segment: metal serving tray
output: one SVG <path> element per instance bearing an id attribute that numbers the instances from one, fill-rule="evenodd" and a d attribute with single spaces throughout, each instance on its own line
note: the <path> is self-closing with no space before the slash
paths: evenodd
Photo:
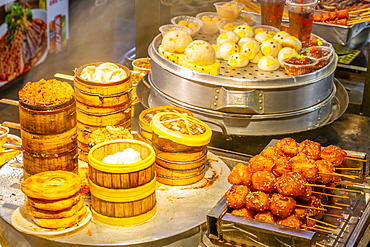
<path id="1" fill-rule="evenodd" d="M 346 196 L 350 199 L 336 197 L 332 197 L 331 206 L 335 203 L 348 205 L 350 206 L 341 206 L 343 209 L 328 208 L 327 214 L 341 215 L 344 218 L 339 218 L 330 216 L 326 216 L 321 220 L 336 226 L 335 232 L 331 233 L 296 229 L 280 225 L 232 215 L 223 197 L 219 201 L 207 215 L 207 237 L 213 244 L 207 246 L 241 246 L 311 246 L 331 246 L 336 247 L 367 246 L 359 244 L 369 224 L 370 208 L 369 198 L 370 194 L 370 188 L 368 183 L 369 167 L 369 161 L 366 153 L 347 151 L 347 153 L 360 159 L 366 160 L 366 162 L 351 160 L 346 162 L 346 166 L 351 167 L 359 167 L 364 168 L 359 171 L 350 171 L 345 173 L 361 177 L 355 180 L 349 180 L 360 185 L 342 186 L 342 188 L 351 189 L 359 192 L 335 191 L 335 195 Z M 273 146 L 279 140 L 273 139 L 266 147 Z M 238 160 L 233 159 L 235 164 Z M 245 159 L 240 162 L 246 162 Z"/>

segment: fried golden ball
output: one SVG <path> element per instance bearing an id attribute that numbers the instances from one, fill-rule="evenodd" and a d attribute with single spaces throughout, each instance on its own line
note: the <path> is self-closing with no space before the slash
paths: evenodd
<path id="1" fill-rule="evenodd" d="M 275 160 L 275 164 L 272 169 L 273 174 L 278 177 L 284 174 L 292 171 L 292 160 L 288 157 L 280 157 L 279 159 Z"/>
<path id="2" fill-rule="evenodd" d="M 276 147 L 270 147 L 266 148 L 266 149 L 262 151 L 261 155 L 267 157 L 272 158 L 270 159 L 276 160 L 283 156 L 285 156 L 284 152 L 278 148 Z"/>
<path id="3" fill-rule="evenodd" d="M 254 191 L 256 192 L 252 192 L 246 195 L 245 199 L 246 203 L 246 207 L 254 211 L 264 211 L 269 209 L 270 203 L 270 198 L 268 194 L 264 192 L 258 191 Z"/>
<path id="4" fill-rule="evenodd" d="M 296 216 L 292 215 L 289 216 L 285 218 L 279 219 L 277 221 L 278 224 L 282 225 L 299 229 L 302 229 L 303 223 Z"/>
<path id="5" fill-rule="evenodd" d="M 298 144 L 293 138 L 287 137 L 288 138 L 284 138 L 278 141 L 275 146 L 279 149 L 283 151 L 285 155 L 289 157 L 293 157 L 297 155 L 298 151 Z"/>
<path id="6" fill-rule="evenodd" d="M 280 194 L 284 195 L 285 196 L 299 196 L 305 193 L 305 187 L 307 182 L 303 176 L 297 173 L 293 172 L 289 172 L 284 174 L 276 179 L 276 188 Z"/>
<path id="7" fill-rule="evenodd" d="M 255 215 L 254 219 L 255 219 L 268 222 L 275 223 L 277 222 L 277 217 L 269 211 L 262 211 L 264 212 L 259 212 Z"/>
<path id="8" fill-rule="evenodd" d="M 249 166 L 242 163 L 237 163 L 231 171 L 228 177 L 228 182 L 231 184 L 238 185 L 242 185 L 251 186 L 252 171 L 250 167 Z"/>
<path id="9" fill-rule="evenodd" d="M 320 143 L 309 140 L 305 140 L 300 143 L 298 147 L 298 151 L 305 154 L 309 159 L 317 160 L 320 159 L 321 148 L 321 144 Z"/>
<path id="10" fill-rule="evenodd" d="M 319 172 L 317 165 L 308 161 L 304 162 L 300 162 L 300 163 L 293 162 L 292 167 L 292 171 L 300 174 L 304 177 L 305 177 L 307 181 L 311 183 L 315 182 L 319 174 L 318 172 Z"/>
<path id="11" fill-rule="evenodd" d="M 275 175 L 271 172 L 267 171 L 258 171 L 252 174 L 252 181 L 253 189 L 256 190 L 267 192 L 273 191 L 275 188 L 275 183 L 276 179 Z"/>
<path id="12" fill-rule="evenodd" d="M 337 146 L 333 145 L 329 145 L 323 149 L 320 155 L 321 158 L 330 162 L 335 166 L 337 166 L 341 164 L 345 158 L 346 158 L 347 154 L 344 150 Z"/>
<path id="13" fill-rule="evenodd" d="M 246 206 L 246 204 L 245 200 L 246 196 L 250 191 L 248 187 L 244 185 L 236 185 L 232 187 L 225 193 L 225 198 L 226 202 L 229 207 L 237 209 L 242 208 Z"/>
<path id="14" fill-rule="evenodd" d="M 282 218 L 288 217 L 292 212 L 295 207 L 296 203 L 294 199 L 290 197 L 287 197 L 277 193 L 276 193 L 272 195 L 270 201 L 270 211 L 275 215 Z"/>
<path id="15" fill-rule="evenodd" d="M 329 161 L 323 160 L 317 160 L 315 163 L 318 169 L 319 174 L 316 180 L 316 183 L 325 184 L 333 183 L 334 182 L 338 180 L 337 175 L 333 175 L 333 173 L 336 173 L 335 168 Z"/>
<path id="16" fill-rule="evenodd" d="M 274 160 L 268 157 L 266 157 L 262 155 L 256 155 L 250 159 L 248 163 L 249 163 L 250 167 L 252 170 L 252 172 L 261 171 L 271 171 L 274 165 Z"/>
<path id="17" fill-rule="evenodd" d="M 255 214 L 255 212 L 254 211 L 247 208 L 242 208 L 238 209 L 234 209 L 231 213 L 233 215 L 241 216 L 243 217 L 250 218 L 254 218 Z"/>

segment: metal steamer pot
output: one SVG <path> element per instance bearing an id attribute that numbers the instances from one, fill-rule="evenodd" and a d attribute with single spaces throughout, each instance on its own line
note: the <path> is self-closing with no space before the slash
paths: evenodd
<path id="1" fill-rule="evenodd" d="M 258 114 L 270 114 L 290 112 L 305 109 L 324 101 L 333 93 L 333 85 L 334 73 L 338 59 L 335 54 L 328 65 L 321 69 L 309 74 L 293 77 L 288 75 L 283 68 L 270 72 L 264 72 L 259 70 L 256 64 L 251 63 L 245 68 L 231 68 L 226 61 L 221 61 L 221 68 L 220 75 L 216 76 L 198 72 L 178 65 L 161 56 L 157 51 L 162 39 L 161 35 L 157 35 L 150 45 L 148 51 L 151 58 L 151 74 L 152 84 L 161 92 L 183 102 L 193 106 L 215 111 L 231 113 Z M 194 39 L 202 39 L 208 41 L 212 44 L 215 43 L 215 37 L 211 37 L 199 34 Z"/>
<path id="2" fill-rule="evenodd" d="M 335 92 L 328 97 L 324 103 L 317 104 L 307 109 L 286 114 L 257 115 L 239 114 L 229 114 L 221 112 L 211 111 L 205 111 L 201 108 L 192 106 L 186 103 L 177 100 L 157 90 L 152 83 L 149 89 L 142 81 L 137 85 L 138 99 L 145 108 L 167 105 L 172 105 L 185 108 L 193 112 L 196 116 L 210 125 L 213 131 L 212 138 L 209 146 L 244 153 L 257 154 L 273 139 L 280 139 L 289 136 L 300 142 L 306 139 L 313 139 L 320 135 L 336 121 L 346 111 L 349 101 L 348 95 L 345 88 L 338 80 L 334 79 L 334 84 Z M 150 83 L 150 74 L 143 79 Z M 254 131 L 249 131 L 249 126 L 253 126 Z M 320 116 L 327 115 L 327 117 L 319 119 Z M 276 132 L 276 129 L 280 129 L 280 133 Z M 216 115 L 209 115 L 210 112 Z"/>

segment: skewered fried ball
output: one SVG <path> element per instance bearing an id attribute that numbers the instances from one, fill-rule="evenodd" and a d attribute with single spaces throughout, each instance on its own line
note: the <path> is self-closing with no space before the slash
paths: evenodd
<path id="1" fill-rule="evenodd" d="M 325 208 L 323 207 L 320 199 L 315 196 L 311 196 L 309 200 L 307 201 L 306 205 L 310 207 L 312 207 L 308 209 L 307 216 L 313 218 L 318 219 L 318 220 L 322 218 L 325 210 L 319 210 Z"/>
<path id="2" fill-rule="evenodd" d="M 276 193 L 271 196 L 270 205 L 270 211 L 275 215 L 282 218 L 288 217 L 292 212 L 295 207 L 296 203 L 294 199 L 290 197 L 286 197 Z"/>
<path id="3" fill-rule="evenodd" d="M 300 221 L 305 222 L 307 216 L 308 210 L 307 208 L 299 207 L 295 207 L 293 210 L 292 215 L 296 216 Z"/>
<path id="4" fill-rule="evenodd" d="M 274 160 L 274 161 L 285 155 L 283 151 L 276 147 L 270 147 L 266 148 L 266 149 L 262 151 L 261 155 L 267 157 L 268 157 Z"/>
<path id="5" fill-rule="evenodd" d="M 250 159 L 248 163 L 249 163 L 250 167 L 252 170 L 252 172 L 261 171 L 271 171 L 274 165 L 274 160 L 268 157 L 260 155 L 256 155 Z"/>
<path id="6" fill-rule="evenodd" d="M 277 142 L 275 146 L 279 149 L 283 151 L 285 155 L 289 157 L 293 157 L 297 155 L 298 151 L 298 144 L 293 138 L 287 137 L 288 138 L 284 138 Z"/>
<path id="7" fill-rule="evenodd" d="M 304 162 L 302 162 L 296 163 L 298 162 L 293 162 L 292 167 L 292 171 L 300 174 L 304 177 L 305 177 L 308 182 L 313 183 L 317 178 L 319 174 L 318 173 L 319 171 L 316 165 L 315 164 L 308 161 Z"/>
<path id="8" fill-rule="evenodd" d="M 306 154 L 302 153 L 298 153 L 297 155 L 291 158 L 292 162 L 300 163 L 303 162 L 310 162 L 310 160 L 307 156 Z"/>
<path id="9" fill-rule="evenodd" d="M 289 216 L 285 218 L 279 219 L 277 221 L 278 224 L 286 226 L 293 227 L 298 229 L 302 229 L 303 223 L 296 216 L 292 215 Z"/>
<path id="10" fill-rule="evenodd" d="M 306 182 L 305 178 L 301 175 L 295 172 L 290 172 L 284 174 L 276 179 L 276 187 L 279 193 L 285 196 L 299 196 L 305 193 L 306 187 Z"/>
<path id="11" fill-rule="evenodd" d="M 264 192 L 258 191 L 254 191 L 256 192 L 252 192 L 246 195 L 245 199 L 246 207 L 254 211 L 264 211 L 269 209 L 270 203 L 270 198 L 268 194 Z"/>
<path id="12" fill-rule="evenodd" d="M 275 159 L 275 164 L 272 169 L 273 174 L 278 177 L 284 174 L 292 171 L 292 160 L 288 157 L 283 156 L 276 160 Z"/>
<path id="13" fill-rule="evenodd" d="M 347 153 L 342 149 L 337 146 L 333 145 L 329 145 L 323 149 L 320 155 L 321 158 L 330 162 L 335 166 L 337 166 L 341 164 L 347 155 Z"/>
<path id="14" fill-rule="evenodd" d="M 309 140 L 305 140 L 300 143 L 298 147 L 298 151 L 305 154 L 310 159 L 316 160 L 320 159 L 321 148 L 321 144 L 320 143 Z"/>
<path id="15" fill-rule="evenodd" d="M 313 192 L 312 187 L 308 185 L 305 185 L 305 188 L 304 193 L 298 196 L 294 197 L 294 199 L 304 201 L 308 201 Z"/>
<path id="16" fill-rule="evenodd" d="M 272 174 L 274 173 L 267 171 L 258 171 L 252 174 L 252 181 L 253 189 L 256 190 L 267 192 L 273 191 L 275 188 L 275 183 L 276 179 L 275 175 Z"/>
<path id="17" fill-rule="evenodd" d="M 262 211 L 264 212 L 259 212 L 255 215 L 254 219 L 255 219 L 268 222 L 275 223 L 276 223 L 277 219 L 277 217 L 269 211 Z"/>
<path id="18" fill-rule="evenodd" d="M 237 209 L 242 208 L 246 206 L 246 202 L 245 200 L 246 196 L 250 191 L 248 187 L 244 185 L 236 185 L 232 187 L 225 193 L 225 199 L 229 207 Z"/>
<path id="19" fill-rule="evenodd" d="M 337 175 L 333 175 L 336 171 L 335 172 L 335 167 L 329 161 L 323 160 L 318 160 L 314 163 L 317 165 L 319 171 L 319 175 L 316 180 L 317 183 L 324 184 L 328 184 L 334 182 L 338 180 Z"/>
<path id="20" fill-rule="evenodd" d="M 242 185 L 251 186 L 252 172 L 251 168 L 249 166 L 242 163 L 237 163 L 231 171 L 228 177 L 228 182 L 231 184 L 238 185 Z"/>
<path id="21" fill-rule="evenodd" d="M 233 215 L 241 216 L 243 217 L 250 218 L 254 218 L 255 214 L 255 212 L 249 209 L 245 208 L 241 208 L 239 209 L 235 209 L 230 213 Z"/>

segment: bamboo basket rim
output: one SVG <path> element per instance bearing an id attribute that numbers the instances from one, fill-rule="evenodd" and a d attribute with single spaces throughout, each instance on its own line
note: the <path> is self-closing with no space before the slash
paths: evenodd
<path id="1" fill-rule="evenodd" d="M 92 208 L 91 209 L 93 217 L 97 220 L 108 225 L 120 226 L 127 225 L 135 225 L 143 222 L 148 220 L 154 216 L 157 212 L 157 205 L 155 205 L 151 210 L 143 214 L 136 216 L 129 217 L 123 218 L 111 217 L 103 215 L 97 212 Z"/>
<path id="2" fill-rule="evenodd" d="M 90 192 L 96 197 L 100 199 L 105 201 L 116 202 L 128 202 L 137 201 L 145 198 L 149 196 L 155 192 L 157 186 L 156 181 L 156 175 L 150 182 L 142 186 L 139 186 L 135 188 L 127 189 L 113 189 L 97 185 L 89 179 L 88 180 L 90 187 Z"/>
<path id="3" fill-rule="evenodd" d="M 75 68 L 74 73 L 74 79 L 75 77 L 74 83 L 78 83 L 80 82 L 86 85 L 90 85 L 102 87 L 107 87 L 115 85 L 119 85 L 123 83 L 129 82 L 131 85 L 131 71 L 125 66 L 124 65 L 112 62 L 108 62 L 111 63 L 112 63 L 118 66 L 122 69 L 124 70 L 127 75 L 128 76 L 123 79 L 118 81 L 112 82 L 96 82 L 90 81 L 83 79 L 80 75 L 83 69 L 87 67 L 88 66 L 97 66 L 106 62 L 94 62 L 96 63 L 91 63 L 83 65 L 78 68 Z M 77 78 L 78 80 L 75 79 Z"/>
<path id="4" fill-rule="evenodd" d="M 119 139 L 117 140 L 112 140 L 106 141 L 96 145 L 89 150 L 88 157 L 88 161 L 89 165 L 98 170 L 106 172 L 115 173 L 126 173 L 139 171 L 145 169 L 150 166 L 154 164 L 156 156 L 153 147 L 147 143 L 138 140 L 126 139 Z M 94 152 L 103 146 L 114 143 L 124 143 L 122 142 L 129 143 L 134 143 L 142 145 L 150 150 L 149 156 L 142 160 L 138 162 L 127 164 L 108 164 L 101 161 L 94 157 Z"/>
<path id="5" fill-rule="evenodd" d="M 46 112 L 48 113 L 56 111 L 60 111 L 65 109 L 71 106 L 71 105 L 75 105 L 76 99 L 76 98 L 73 94 L 72 98 L 67 101 L 57 105 L 35 105 L 29 104 L 21 100 L 19 100 L 19 107 L 27 111 L 34 112 Z"/>

